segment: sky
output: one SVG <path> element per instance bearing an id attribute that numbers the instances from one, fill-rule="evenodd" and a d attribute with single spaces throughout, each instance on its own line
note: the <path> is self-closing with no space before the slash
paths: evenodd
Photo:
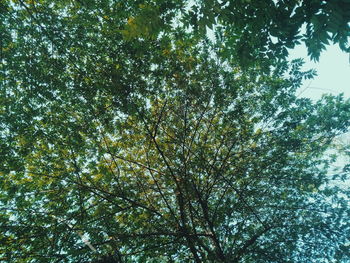
<path id="1" fill-rule="evenodd" d="M 289 59 L 303 58 L 305 62 L 304 69 L 316 69 L 318 75 L 312 80 L 306 80 L 298 93 L 303 97 L 308 97 L 316 100 L 320 98 L 324 92 L 336 95 L 343 92 L 345 98 L 350 98 L 350 54 L 341 51 L 338 45 L 329 45 L 326 50 L 321 53 L 320 61 L 316 62 L 312 62 L 307 55 L 307 51 L 305 45 L 300 45 L 291 50 L 290 51 Z"/>

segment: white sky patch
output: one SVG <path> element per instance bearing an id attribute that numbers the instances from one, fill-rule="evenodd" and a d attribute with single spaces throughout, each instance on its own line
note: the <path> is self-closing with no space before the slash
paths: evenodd
<path id="1" fill-rule="evenodd" d="M 300 96 L 310 98 L 317 101 L 325 93 L 336 95 L 343 93 L 345 98 L 350 98 L 350 69 L 349 54 L 341 51 L 338 45 L 329 45 L 326 50 L 321 53 L 319 62 L 315 62 L 311 61 L 307 54 L 307 50 L 304 44 L 296 46 L 294 49 L 289 50 L 290 54 L 289 59 L 303 58 L 305 62 L 303 69 L 307 70 L 310 69 L 316 69 L 318 75 L 312 80 L 306 80 L 299 91 Z"/>

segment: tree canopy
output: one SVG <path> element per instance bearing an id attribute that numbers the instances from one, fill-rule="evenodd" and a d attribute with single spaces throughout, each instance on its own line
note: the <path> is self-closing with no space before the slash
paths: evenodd
<path id="1" fill-rule="evenodd" d="M 297 90 L 304 79 L 313 77 L 314 71 L 301 72 L 302 60 L 286 61 L 286 48 L 292 48 L 300 39 L 307 43 L 311 57 L 316 58 L 330 39 L 339 44 L 342 50 L 348 51 L 349 23 L 349 1 L 191 1 L 85 1 L 7 0 L 1 2 L 0 173 L 0 261 L 16 263 L 57 262 L 272 262 L 348 262 L 350 258 L 349 192 L 338 183 L 347 180 L 349 169 L 331 170 L 337 157 L 333 155 L 335 137 L 349 130 L 350 122 L 350 101 L 340 96 L 326 95 L 316 102 L 298 96 Z M 302 38 L 299 31 L 306 24 L 306 33 Z"/>

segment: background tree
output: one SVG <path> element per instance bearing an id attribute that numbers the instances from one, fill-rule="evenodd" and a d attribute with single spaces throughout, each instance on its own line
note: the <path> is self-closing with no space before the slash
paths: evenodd
<path id="1" fill-rule="evenodd" d="M 349 258 L 347 248 L 349 235 L 347 193 L 336 187 L 327 172 L 332 160 L 325 154 L 335 136 L 349 128 L 349 102 L 340 97 L 326 96 L 314 105 L 310 100 L 296 97 L 295 92 L 304 77 L 312 77 L 312 72 L 300 72 L 301 60 L 289 65 L 284 62 L 271 60 L 264 71 L 260 63 L 253 63 L 243 71 L 233 57 L 223 56 L 223 50 L 231 46 L 226 38 L 206 39 L 200 30 L 184 30 L 187 10 L 181 1 L 118 2 L 106 1 L 57 1 L 3 1 L 2 17 L 1 112 L 1 176 L 0 257 L 5 262 L 87 262 L 101 258 L 125 262 L 325 262 L 335 260 L 346 262 Z M 173 18 L 180 19 L 173 27 Z"/>

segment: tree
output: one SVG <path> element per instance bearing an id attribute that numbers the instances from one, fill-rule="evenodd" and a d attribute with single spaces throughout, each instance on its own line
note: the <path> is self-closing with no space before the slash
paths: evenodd
<path id="1" fill-rule="evenodd" d="M 225 39 L 207 39 L 194 31 L 170 27 L 172 17 L 183 17 L 182 1 L 117 2 L 103 1 L 69 2 L 23 1 L 3 1 L 3 42 L 0 107 L 1 138 L 0 215 L 0 258 L 7 262 L 89 262 L 93 261 L 136 262 L 325 262 L 349 260 L 348 245 L 349 235 L 347 192 L 336 186 L 328 170 L 334 158 L 326 156 L 334 137 L 349 128 L 350 103 L 341 97 L 325 96 L 319 102 L 297 97 L 296 91 L 303 79 L 312 77 L 313 72 L 300 72 L 301 60 L 289 64 L 280 60 L 263 71 L 259 62 L 242 70 L 239 63 L 222 55 L 222 45 Z M 338 176 L 346 181 L 346 173 Z"/>
<path id="2" fill-rule="evenodd" d="M 208 0 L 206 1 L 197 1 L 185 15 L 184 23 L 190 24 L 198 31 L 205 31 L 207 27 L 212 28 L 219 31 L 219 35 L 224 35 L 226 47 L 223 51 L 225 56 L 240 60 L 244 64 L 251 65 L 252 61 L 270 59 L 276 57 L 285 57 L 289 54 L 287 48 L 292 48 L 296 45 L 305 42 L 310 56 L 313 60 L 318 60 L 321 52 L 330 42 L 337 43 L 344 52 L 350 53 L 349 39 L 350 33 L 349 24 L 350 20 L 350 2 L 346 0 L 339 0 L 324 1 L 312 0 L 272 1 L 247 0 L 231 1 L 227 0 L 219 1 Z"/>
<path id="3" fill-rule="evenodd" d="M 209 29 L 216 34 L 217 39 L 224 38 L 219 55 L 232 60 L 240 62 L 241 66 L 248 67 L 252 64 L 262 64 L 265 69 L 275 58 L 286 58 L 289 49 L 302 42 L 306 44 L 310 57 L 315 60 L 319 59 L 320 54 L 330 42 L 337 44 L 345 52 L 349 53 L 349 40 L 350 4 L 348 0 L 333 0 L 329 1 L 307 0 L 276 1 L 272 0 L 261 1 L 257 0 L 216 1 L 210 0 L 201 1 L 161 0 L 124 2 L 114 1 L 48 1 L 44 0 L 36 1 L 17 1 L 5 0 L 1 2 L 2 12 L 2 45 L 6 51 L 14 48 L 8 28 L 22 31 L 22 35 L 27 34 L 31 38 L 22 38 L 21 44 L 31 42 L 32 48 L 35 42 L 39 43 L 42 51 L 44 43 L 50 43 L 53 49 L 48 52 L 66 53 L 65 58 L 75 63 L 76 56 L 90 56 L 86 54 L 106 53 L 110 55 L 119 49 L 117 44 L 122 39 L 131 41 L 139 38 L 148 39 L 167 35 L 174 30 L 174 24 L 178 27 L 184 27 L 189 30 L 199 38 L 205 37 Z M 143 48 L 134 44 L 132 48 L 138 50 L 138 54 L 145 54 L 140 50 L 146 50 L 147 45 Z M 95 56 L 84 62 L 97 62 L 101 57 Z M 98 61 L 103 64 L 107 61 Z M 107 46 L 110 50 L 104 50 Z"/>

